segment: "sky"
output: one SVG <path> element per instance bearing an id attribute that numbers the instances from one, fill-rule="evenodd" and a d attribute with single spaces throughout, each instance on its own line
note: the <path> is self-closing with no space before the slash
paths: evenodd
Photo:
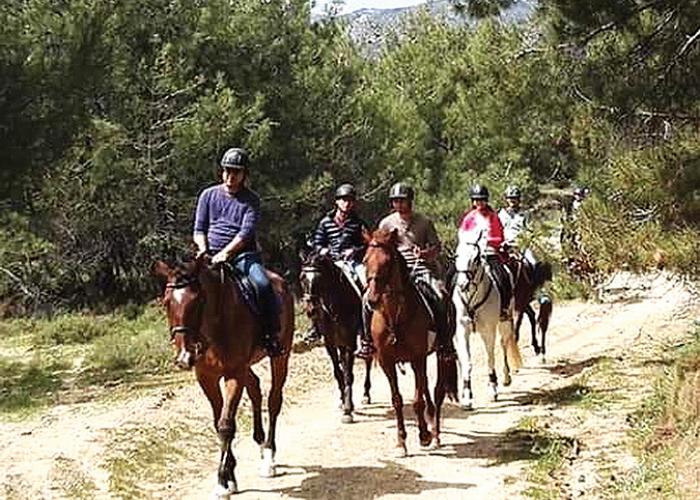
<path id="1" fill-rule="evenodd" d="M 359 9 L 366 8 L 386 9 L 411 6 L 419 4 L 425 3 L 425 0 L 345 0 L 341 13 L 345 14 Z M 329 0 L 316 0 L 316 5 L 312 11 L 315 13 L 323 13 L 325 5 L 331 3 Z"/>

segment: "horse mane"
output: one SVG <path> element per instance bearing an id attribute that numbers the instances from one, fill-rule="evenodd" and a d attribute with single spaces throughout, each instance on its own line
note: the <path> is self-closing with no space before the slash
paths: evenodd
<path id="1" fill-rule="evenodd" d="M 394 232 L 390 230 L 380 228 L 374 231 L 372 235 L 372 239 L 377 245 L 390 250 L 397 259 L 402 281 L 413 285 L 413 281 L 410 277 L 408 265 L 404 256 L 397 248 Z"/>

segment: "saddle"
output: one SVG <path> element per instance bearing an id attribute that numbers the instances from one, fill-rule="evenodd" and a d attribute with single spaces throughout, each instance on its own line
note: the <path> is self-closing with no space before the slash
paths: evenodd
<path id="1" fill-rule="evenodd" d="M 251 280 L 232 265 L 229 263 L 225 263 L 222 268 L 224 271 L 226 276 L 231 282 L 242 299 L 245 304 L 254 316 L 261 317 L 262 315 L 262 306 L 257 288 Z"/>

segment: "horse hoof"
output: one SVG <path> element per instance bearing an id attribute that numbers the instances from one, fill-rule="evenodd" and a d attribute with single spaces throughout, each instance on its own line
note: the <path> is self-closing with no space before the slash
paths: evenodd
<path id="1" fill-rule="evenodd" d="M 465 411 L 469 411 L 473 410 L 473 403 L 470 401 L 462 401 L 464 402 L 460 402 L 460 408 Z"/>
<path id="2" fill-rule="evenodd" d="M 394 457 L 397 458 L 405 458 L 408 456 L 406 447 L 404 446 L 397 446 L 394 451 Z"/>
<path id="3" fill-rule="evenodd" d="M 494 391 L 491 395 L 491 401 L 493 402 L 497 402 L 498 398 L 498 393 Z"/>
<path id="4" fill-rule="evenodd" d="M 344 424 L 350 424 L 354 422 L 354 419 L 352 414 L 343 414 L 341 418 L 341 422 Z"/>
<path id="5" fill-rule="evenodd" d="M 232 495 L 238 493 L 237 485 L 235 481 L 228 481 L 226 487 L 218 483 L 213 493 L 212 498 L 217 499 L 223 499 L 228 498 Z"/>
<path id="6" fill-rule="evenodd" d="M 272 450 L 268 448 L 263 448 L 262 453 L 262 461 L 259 472 L 260 477 L 267 478 L 273 478 L 276 474 L 276 467 L 274 463 L 273 454 Z"/>
<path id="7" fill-rule="evenodd" d="M 506 376 L 504 379 L 503 384 L 505 387 L 510 386 L 512 382 L 512 380 L 510 376 Z"/>
<path id="8" fill-rule="evenodd" d="M 421 449 L 424 451 L 434 451 L 439 449 L 441 445 L 439 439 L 435 438 L 432 438 L 429 442 L 424 445 L 421 445 Z"/>
<path id="9" fill-rule="evenodd" d="M 371 401 L 369 396 L 366 396 L 362 398 L 362 403 L 363 405 L 367 405 L 371 404 Z"/>
<path id="10" fill-rule="evenodd" d="M 542 354 L 542 356 L 540 358 L 540 363 L 544 365 L 547 361 L 546 362 L 546 358 L 544 354 Z"/>

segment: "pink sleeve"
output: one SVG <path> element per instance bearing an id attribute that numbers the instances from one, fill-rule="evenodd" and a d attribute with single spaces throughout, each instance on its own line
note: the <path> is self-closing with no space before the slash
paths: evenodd
<path id="1" fill-rule="evenodd" d="M 472 230 L 475 226 L 476 222 L 472 212 L 470 211 L 466 211 L 463 216 L 459 226 L 459 231 L 464 231 L 468 232 Z"/>
<path id="2" fill-rule="evenodd" d="M 496 249 L 500 249 L 500 247 L 504 240 L 503 229 L 502 225 L 499 218 L 495 211 L 491 211 L 489 214 L 489 230 L 488 237 L 487 241 L 488 245 Z"/>

